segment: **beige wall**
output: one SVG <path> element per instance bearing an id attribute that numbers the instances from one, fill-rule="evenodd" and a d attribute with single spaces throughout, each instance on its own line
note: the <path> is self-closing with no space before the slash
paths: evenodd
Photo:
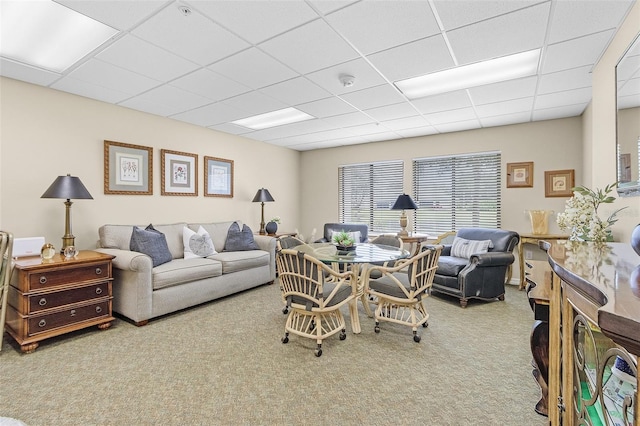
<path id="1" fill-rule="evenodd" d="M 514 125 L 377 143 L 302 152 L 302 167 L 301 218 L 303 229 L 317 228 L 321 233 L 323 223 L 336 221 L 338 217 L 338 199 L 337 166 L 346 164 L 386 160 L 404 160 L 404 191 L 410 194 L 412 190 L 412 159 L 433 156 L 473 152 L 500 151 L 502 155 L 502 228 L 524 233 L 531 232 L 530 221 L 524 210 L 545 209 L 563 212 L 566 198 L 546 198 L 544 188 L 544 170 L 576 169 L 576 184 L 582 184 L 582 129 L 580 116 L 572 118 Z M 532 188 L 506 188 L 506 163 L 534 161 L 534 184 Z M 553 220 L 550 226 L 550 232 L 561 232 Z"/>
<path id="2" fill-rule="evenodd" d="M 72 230 L 79 248 L 95 247 L 98 227 L 104 223 L 129 224 L 168 223 L 182 221 L 216 221 L 239 219 L 258 231 L 260 219 L 260 204 L 250 202 L 260 187 L 268 188 L 276 201 L 265 205 L 265 218 L 281 215 L 283 228 L 292 229 L 297 226 L 300 188 L 298 182 L 299 152 L 116 106 L 2 77 L 0 81 L 0 228 L 12 231 L 16 237 L 41 236 L 59 248 L 64 230 L 64 200 L 39 198 L 57 176 L 69 173 L 80 178 L 95 199 L 74 201 L 72 208 Z M 103 140 L 108 140 L 153 147 L 153 196 L 105 195 L 103 191 Z M 199 197 L 160 196 L 160 148 L 198 154 L 198 179 Z M 204 197 L 203 159 L 205 155 L 235 160 L 235 193 L 233 199 Z"/>
<path id="3" fill-rule="evenodd" d="M 584 139 L 583 144 L 585 155 L 584 169 L 590 171 L 587 184 L 591 186 L 600 188 L 616 180 L 616 86 L 615 66 L 630 45 L 640 32 L 640 2 L 636 2 L 606 51 L 593 70 L 592 84 L 593 88 L 592 99 L 589 114 L 584 116 Z M 618 241 L 629 241 L 632 230 L 640 221 L 640 197 L 620 198 L 603 210 L 603 215 L 611 212 L 614 208 L 629 207 L 619 214 L 620 220 L 613 226 L 614 238 Z"/>

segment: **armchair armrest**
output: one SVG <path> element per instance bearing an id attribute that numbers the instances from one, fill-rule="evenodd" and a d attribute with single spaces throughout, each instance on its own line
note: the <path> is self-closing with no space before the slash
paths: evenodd
<path id="1" fill-rule="evenodd" d="M 115 256 L 112 263 L 115 268 L 136 272 L 151 272 L 153 267 L 151 258 L 144 254 L 138 252 L 120 249 L 102 248 L 98 248 L 96 251 Z"/>
<path id="2" fill-rule="evenodd" d="M 515 259 L 514 255 L 512 253 L 504 252 L 487 252 L 489 253 L 476 254 L 472 255 L 470 259 L 471 263 L 475 263 L 477 267 L 507 266 L 513 263 Z"/>

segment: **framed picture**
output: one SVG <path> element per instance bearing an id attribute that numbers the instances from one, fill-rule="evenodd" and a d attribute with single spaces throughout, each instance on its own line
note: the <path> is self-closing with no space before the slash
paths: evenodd
<path id="1" fill-rule="evenodd" d="M 569 197 L 573 196 L 573 191 L 572 189 L 575 185 L 574 169 L 569 170 L 565 170 L 545 171 L 545 197 Z"/>
<path id="2" fill-rule="evenodd" d="M 194 196 L 198 196 L 197 171 L 197 154 L 193 154 L 162 149 L 161 152 L 161 195 Z"/>
<path id="3" fill-rule="evenodd" d="M 152 172 L 153 156 L 153 149 L 149 147 L 122 143 L 104 140 L 104 194 L 110 194 L 133 195 L 153 195 L 153 190 Z"/>
<path id="4" fill-rule="evenodd" d="M 507 163 L 507 188 L 528 187 L 533 187 L 533 162 L 520 162 L 516 163 Z"/>
<path id="5" fill-rule="evenodd" d="M 204 157 L 205 167 L 204 175 L 205 181 L 205 196 L 218 197 L 227 197 L 232 198 L 234 189 L 233 177 L 234 169 L 234 161 L 220 158 L 206 156 Z"/>

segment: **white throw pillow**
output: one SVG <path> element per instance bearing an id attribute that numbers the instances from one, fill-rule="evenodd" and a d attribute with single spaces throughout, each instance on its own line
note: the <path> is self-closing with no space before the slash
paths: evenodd
<path id="1" fill-rule="evenodd" d="M 487 253 L 489 248 L 493 245 L 491 240 L 469 240 L 458 237 L 455 237 L 451 249 L 451 256 L 469 259 L 471 255 L 476 254 Z"/>
<path id="2" fill-rule="evenodd" d="M 184 227 L 183 230 L 184 258 L 186 259 L 202 257 L 206 257 L 217 253 L 210 236 L 206 230 L 201 225 L 196 233 L 188 227 Z"/>

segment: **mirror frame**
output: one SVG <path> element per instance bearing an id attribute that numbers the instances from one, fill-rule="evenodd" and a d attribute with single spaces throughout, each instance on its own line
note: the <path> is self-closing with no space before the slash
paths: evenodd
<path id="1" fill-rule="evenodd" d="M 640 48 L 640 34 L 639 32 L 622 55 L 617 63 L 615 68 L 616 96 L 616 172 L 616 179 L 618 180 L 621 174 L 620 170 L 621 166 L 620 155 L 618 148 L 620 145 L 620 122 L 619 115 L 620 109 L 618 106 L 620 95 L 619 91 L 618 68 L 627 57 L 628 53 L 636 49 Z M 618 183 L 617 188 L 617 192 L 620 197 L 640 196 L 640 177 L 636 178 L 638 179 L 627 182 Z M 640 135 L 638 135 L 638 149 L 640 152 Z M 630 108 L 640 108 L 640 103 L 636 106 Z M 636 169 L 636 175 L 637 177 L 640 171 Z M 637 71 L 632 75 L 637 75 Z"/>

